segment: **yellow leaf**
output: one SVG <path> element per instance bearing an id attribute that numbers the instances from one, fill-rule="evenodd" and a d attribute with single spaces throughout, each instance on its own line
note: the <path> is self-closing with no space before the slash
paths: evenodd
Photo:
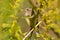
<path id="1" fill-rule="evenodd" d="M 10 15 L 10 17 L 15 18 L 15 15 L 11 14 L 13 15 Z"/>
<path id="2" fill-rule="evenodd" d="M 26 32 L 22 34 L 24 35 L 24 36 L 28 33 Z"/>
<path id="3" fill-rule="evenodd" d="M 11 27 L 13 28 L 16 24 L 16 22 L 18 21 L 14 20 Z"/>
<path id="4" fill-rule="evenodd" d="M 8 27 L 9 27 L 9 24 L 5 23 L 3 23 L 2 26 L 3 28 Z"/>
<path id="5" fill-rule="evenodd" d="M 19 40 L 20 40 L 19 35 L 16 31 L 15 35 L 18 39 Z"/>

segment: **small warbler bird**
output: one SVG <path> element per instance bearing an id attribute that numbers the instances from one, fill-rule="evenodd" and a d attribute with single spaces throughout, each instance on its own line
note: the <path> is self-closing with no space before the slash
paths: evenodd
<path id="1" fill-rule="evenodd" d="M 35 26 L 38 22 L 39 11 L 36 12 L 35 10 L 30 8 L 26 8 L 25 11 L 26 20 L 29 26 L 30 26 L 30 30 L 33 28 L 35 28 Z M 37 31 L 35 30 L 36 35 L 40 34 L 39 33 L 38 29 Z M 40 28 L 38 27 L 40 26 L 36 27 L 36 28 Z M 31 35 L 32 37 L 32 33 L 33 33 L 32 31 Z"/>

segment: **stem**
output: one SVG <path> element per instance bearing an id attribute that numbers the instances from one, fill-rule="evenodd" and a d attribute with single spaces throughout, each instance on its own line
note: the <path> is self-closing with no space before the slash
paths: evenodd
<path id="1" fill-rule="evenodd" d="M 29 32 L 23 39 L 24 40 L 32 33 L 33 30 L 34 32 L 34 28 L 32 28 Z M 42 21 L 41 21 L 35 25 L 35 28 L 39 25 Z"/>

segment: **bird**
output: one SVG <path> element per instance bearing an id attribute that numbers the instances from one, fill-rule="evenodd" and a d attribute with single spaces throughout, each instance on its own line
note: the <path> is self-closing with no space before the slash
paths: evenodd
<path id="1" fill-rule="evenodd" d="M 34 28 L 35 29 L 35 26 L 38 22 L 38 19 L 39 11 L 36 12 L 35 9 L 30 8 L 26 8 L 25 11 L 25 16 L 27 17 L 26 20 L 29 26 L 30 26 L 30 30 L 31 30 Z M 39 31 L 37 30 L 38 31 L 35 30 L 35 33 L 37 36 L 39 33 Z M 32 32 L 29 38 L 32 36 L 33 32 L 33 30 Z M 39 27 L 40 26 L 36 27 L 38 29 Z"/>

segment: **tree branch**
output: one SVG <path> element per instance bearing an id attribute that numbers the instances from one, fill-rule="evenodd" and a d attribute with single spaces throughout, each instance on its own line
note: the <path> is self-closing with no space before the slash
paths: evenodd
<path id="1" fill-rule="evenodd" d="M 29 32 L 23 39 L 24 40 L 32 33 L 33 30 L 34 32 L 34 28 L 32 28 Z M 35 25 L 35 28 L 39 25 L 42 21 L 41 21 Z"/>

